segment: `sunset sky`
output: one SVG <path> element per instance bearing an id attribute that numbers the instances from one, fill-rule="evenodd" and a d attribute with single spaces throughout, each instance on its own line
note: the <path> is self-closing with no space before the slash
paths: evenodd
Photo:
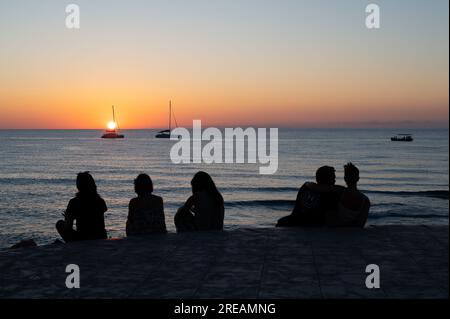
<path id="1" fill-rule="evenodd" d="M 111 105 L 116 105 L 120 128 L 161 128 L 167 125 L 168 100 L 172 99 L 177 120 L 181 126 L 191 126 L 194 119 L 200 119 L 207 126 L 344 127 L 400 127 L 411 126 L 448 127 L 449 105 L 449 65 L 448 0 L 408 0 L 374 1 L 351 0 L 179 0 L 137 1 L 89 0 L 53 1 L 0 0 L 0 128 L 104 128 L 111 117 Z M 370 30 L 365 27 L 365 6 L 373 1 L 381 6 L 381 30 Z M 65 6 L 70 3 L 79 4 L 81 11 L 81 30 L 70 30 L 65 27 Z"/>

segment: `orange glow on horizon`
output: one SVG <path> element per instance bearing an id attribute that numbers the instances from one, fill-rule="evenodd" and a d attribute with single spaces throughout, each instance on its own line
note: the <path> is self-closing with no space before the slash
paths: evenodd
<path id="1" fill-rule="evenodd" d="M 56 74 L 43 79 L 25 74 L 14 77 L 0 86 L 0 128 L 103 129 L 111 114 L 110 105 L 116 105 L 116 123 L 123 129 L 168 128 L 168 102 L 172 99 L 175 116 L 180 126 L 190 127 L 193 120 L 201 119 L 205 126 L 312 127 L 324 127 L 349 126 L 374 122 L 389 125 L 394 122 L 420 121 L 448 125 L 448 73 L 443 71 L 439 76 L 421 74 L 421 77 L 386 77 L 384 72 L 373 73 L 369 78 L 362 78 L 359 73 L 349 74 L 337 81 L 340 76 L 327 69 L 321 73 L 309 70 L 310 77 L 300 73 L 284 78 L 281 74 L 250 79 L 244 76 L 237 78 L 224 77 L 213 81 L 204 80 L 202 74 L 186 74 L 184 80 L 155 79 L 146 73 L 126 73 L 104 74 L 99 70 L 92 73 L 74 72 L 71 78 L 61 78 Z M 196 82 L 186 80 L 195 78 Z"/>
<path id="2" fill-rule="evenodd" d="M 449 105 L 448 0 L 431 5 L 425 0 L 411 7 L 391 3 L 390 16 L 399 15 L 383 28 L 369 31 L 364 27 L 364 10 L 357 12 L 358 5 L 319 1 L 288 1 L 281 6 L 265 0 L 257 3 L 219 1 L 216 5 L 200 1 L 195 5 L 181 1 L 174 4 L 163 1 L 141 2 L 130 5 L 125 1 L 119 1 L 105 12 L 100 1 L 87 5 L 83 27 L 71 31 L 63 26 L 60 5 L 52 0 L 44 6 L 31 1 L 26 4 L 0 4 L 1 19 L 0 38 L 2 42 L 0 53 L 0 129 L 105 129 L 105 124 L 112 120 L 111 105 L 115 106 L 115 124 L 122 129 L 168 129 L 169 100 L 173 100 L 173 109 L 179 126 L 191 127 L 193 120 L 201 120 L 203 126 L 304 127 L 356 127 L 414 125 L 422 123 L 430 127 L 448 127 Z M 36 9 L 46 18 L 35 19 Z"/>

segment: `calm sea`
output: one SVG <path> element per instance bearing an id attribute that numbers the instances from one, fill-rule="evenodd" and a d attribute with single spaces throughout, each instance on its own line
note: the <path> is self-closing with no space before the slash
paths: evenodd
<path id="1" fill-rule="evenodd" d="M 272 227 L 278 218 L 289 213 L 293 206 L 298 188 L 306 181 L 313 179 L 316 168 L 323 165 L 335 166 L 337 173 L 337 182 L 343 185 L 343 165 L 350 160 L 360 168 L 361 176 L 360 187 L 373 202 L 368 224 L 448 224 L 449 198 L 449 165 L 448 130 L 407 130 L 416 137 L 413 143 L 390 142 L 390 136 L 400 132 L 383 129 L 281 129 L 279 133 L 279 169 L 275 175 L 258 175 L 259 164 L 178 165 L 171 162 L 169 152 L 174 142 L 154 138 L 156 131 L 149 130 L 123 131 L 127 138 L 123 140 L 103 140 L 99 138 L 102 132 L 97 130 L 12 130 L 0 131 L 0 249 L 24 239 L 33 238 L 39 244 L 52 242 L 58 237 L 54 225 L 64 211 L 68 202 L 76 193 L 75 182 L 76 173 L 87 170 L 92 172 L 101 195 L 107 202 L 106 224 L 110 236 L 123 236 L 129 199 L 134 196 L 133 181 L 137 174 L 143 172 L 150 174 L 154 182 L 156 194 L 164 197 L 166 220 L 169 231 L 174 231 L 173 218 L 177 209 L 190 194 L 190 181 L 195 171 L 204 170 L 212 175 L 226 201 L 226 228 L 247 227 Z"/>

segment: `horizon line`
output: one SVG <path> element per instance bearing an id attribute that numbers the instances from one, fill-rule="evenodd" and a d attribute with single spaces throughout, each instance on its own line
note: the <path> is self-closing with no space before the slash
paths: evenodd
<path id="1" fill-rule="evenodd" d="M 330 126 L 328 127 L 322 126 L 264 126 L 250 125 L 248 126 L 244 125 L 232 126 L 223 125 L 219 126 L 206 126 L 201 129 L 205 128 L 214 127 L 223 129 L 228 128 L 267 128 L 290 129 L 397 129 L 401 130 L 416 129 L 435 129 L 448 130 L 449 126 L 405 126 L 400 126 L 396 127 L 392 126 L 388 126 L 384 127 L 380 126 L 369 126 L 365 127 L 361 126 Z M 67 130 L 82 131 L 104 131 L 106 128 L 26 128 L 21 127 L 17 128 L 0 128 L 0 131 L 8 131 L 18 130 L 37 131 L 48 131 L 52 130 L 59 131 Z M 118 131 L 131 131 L 154 130 L 166 130 L 166 127 L 154 128 L 150 128 L 147 127 L 143 128 L 123 128 Z M 179 128 L 183 128 L 192 129 L 192 126 L 179 126 Z"/>

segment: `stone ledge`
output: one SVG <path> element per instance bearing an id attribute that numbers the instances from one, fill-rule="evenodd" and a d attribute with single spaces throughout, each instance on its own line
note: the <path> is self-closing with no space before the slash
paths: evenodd
<path id="1" fill-rule="evenodd" d="M 448 226 L 378 226 L 364 229 L 303 229 L 249 228 L 230 231 L 158 235 L 130 238 L 44 246 L 0 252 L 0 273 L 1 279 L 0 298 L 229 298 L 275 298 L 448 298 Z M 67 264 L 79 264 L 81 275 L 81 289 L 68 289 L 65 285 Z M 381 289 L 368 289 L 365 284 L 366 276 L 365 269 L 368 264 L 376 264 L 380 267 Z"/>

